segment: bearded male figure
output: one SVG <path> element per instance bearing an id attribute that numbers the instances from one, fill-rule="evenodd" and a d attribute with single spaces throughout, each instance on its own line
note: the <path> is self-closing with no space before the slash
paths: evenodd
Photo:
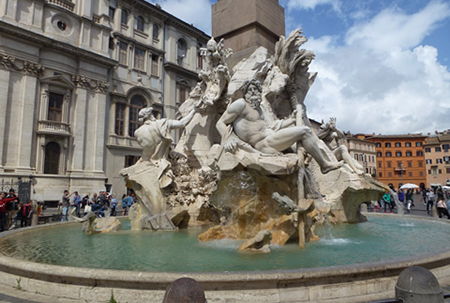
<path id="1" fill-rule="evenodd" d="M 235 134 L 239 140 L 230 136 L 224 143 L 224 150 L 233 153 L 241 146 L 240 140 L 248 144 L 256 150 L 265 154 L 277 154 L 289 148 L 295 143 L 300 141 L 307 152 L 317 161 L 321 168 L 322 174 L 337 169 L 343 165 L 339 162 L 331 162 L 324 158 L 318 146 L 318 141 L 317 137 L 313 135 L 312 130 L 306 126 L 295 126 L 296 119 L 293 117 L 283 120 L 279 120 L 276 128 L 272 128 L 264 119 L 264 114 L 260 106 L 262 89 L 260 82 L 257 79 L 247 80 L 243 86 L 244 94 L 244 98 L 238 99 L 229 105 L 227 109 L 216 124 L 217 129 L 222 138 L 227 136 L 228 125 L 231 125 Z"/>

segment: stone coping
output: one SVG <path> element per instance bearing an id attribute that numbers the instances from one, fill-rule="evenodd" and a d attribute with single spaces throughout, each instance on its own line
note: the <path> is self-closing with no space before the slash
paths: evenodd
<path id="1" fill-rule="evenodd" d="M 425 267 L 434 273 L 442 285 L 448 285 L 450 277 L 450 251 L 443 251 L 399 260 L 380 262 L 373 262 L 349 265 L 301 269 L 279 270 L 244 272 L 213 272 L 209 273 L 169 272 L 148 272 L 79 268 L 38 263 L 20 260 L 0 254 L 0 272 L 12 277 L 47 283 L 61 285 L 69 285 L 81 288 L 103 290 L 103 297 L 113 289 L 118 289 L 149 292 L 156 291 L 158 298 L 162 296 L 164 291 L 171 282 L 181 277 L 191 277 L 200 282 L 206 293 L 210 293 L 210 297 L 215 297 L 214 293 L 220 294 L 220 298 L 225 299 L 229 294 L 235 297 L 241 292 L 246 293 L 251 292 L 262 294 L 259 300 L 273 296 L 278 297 L 279 301 L 275 299 L 265 300 L 259 302 L 304 302 L 302 301 L 286 301 L 282 297 L 284 292 L 303 294 L 311 289 L 336 287 L 353 289 L 345 292 L 346 296 L 358 296 L 362 299 L 361 295 L 374 300 L 373 297 L 393 290 L 398 276 L 405 268 L 415 265 Z M 56 223 L 6 232 L 0 235 L 0 239 L 11 236 L 16 236 L 20 233 L 42 228 L 54 228 L 61 224 L 80 224 L 78 223 Z M 310 293 L 306 294 L 309 299 L 313 296 L 320 297 L 322 292 L 317 290 L 315 295 Z M 412 220 L 434 220 L 428 218 L 408 216 Z M 339 302 L 337 292 L 330 302 Z M 372 214 L 368 216 L 386 216 L 381 214 Z M 13 284 L 10 278 L 9 287 Z M 29 292 L 34 289 L 23 289 Z M 355 285 L 360 285 L 354 290 Z M 279 294 L 274 295 L 274 291 Z M 394 296 L 393 292 L 390 297 Z"/>

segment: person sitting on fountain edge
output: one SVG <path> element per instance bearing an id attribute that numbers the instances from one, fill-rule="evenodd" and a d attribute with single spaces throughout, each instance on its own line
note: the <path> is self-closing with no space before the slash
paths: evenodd
<path id="1" fill-rule="evenodd" d="M 256 78 L 245 82 L 243 86 L 244 98 L 238 99 L 230 104 L 215 126 L 223 139 L 225 151 L 234 153 L 238 147 L 244 147 L 246 142 L 257 151 L 266 154 L 277 154 L 287 149 L 300 140 L 304 148 L 317 162 L 320 166 L 323 174 L 341 167 L 343 163 L 327 161 L 322 155 L 318 145 L 318 141 L 317 137 L 313 135 L 312 130 L 306 126 L 295 126 L 296 121 L 294 117 L 289 118 L 285 120 L 281 120 L 278 130 L 271 129 L 264 119 L 264 116 L 260 105 L 262 98 L 262 88 L 260 83 Z M 234 133 L 242 142 L 240 142 L 231 136 L 227 138 L 228 134 L 228 125 L 232 125 Z"/>

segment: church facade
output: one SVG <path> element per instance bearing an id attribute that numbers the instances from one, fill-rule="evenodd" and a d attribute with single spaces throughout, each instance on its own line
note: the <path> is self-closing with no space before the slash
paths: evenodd
<path id="1" fill-rule="evenodd" d="M 32 198 L 41 201 L 59 201 L 64 189 L 79 191 L 81 195 L 111 188 L 117 195 L 127 190 L 119 172 L 122 168 L 132 165 L 140 158 L 141 150 L 134 137 L 134 131 L 139 127 L 138 112 L 145 107 L 152 106 L 157 117 L 177 118 L 178 106 L 188 98 L 188 94 L 198 80 L 198 72 L 202 67 L 203 62 L 198 50 L 207 43 L 209 36 L 192 26 L 169 14 L 159 7 L 142 0 L 123 1 L 119 0 L 6 0 L 0 2 L 0 105 L 3 109 L 0 114 L 0 179 L 15 179 L 19 177 L 33 177 Z M 175 140 L 180 134 L 173 133 Z"/>

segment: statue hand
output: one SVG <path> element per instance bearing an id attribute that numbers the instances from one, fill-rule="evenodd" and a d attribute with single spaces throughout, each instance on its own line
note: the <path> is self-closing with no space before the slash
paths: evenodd
<path id="1" fill-rule="evenodd" d="M 238 143 L 237 141 L 233 140 L 228 140 L 224 145 L 225 152 L 226 151 L 231 153 L 235 153 L 237 151 Z"/>

